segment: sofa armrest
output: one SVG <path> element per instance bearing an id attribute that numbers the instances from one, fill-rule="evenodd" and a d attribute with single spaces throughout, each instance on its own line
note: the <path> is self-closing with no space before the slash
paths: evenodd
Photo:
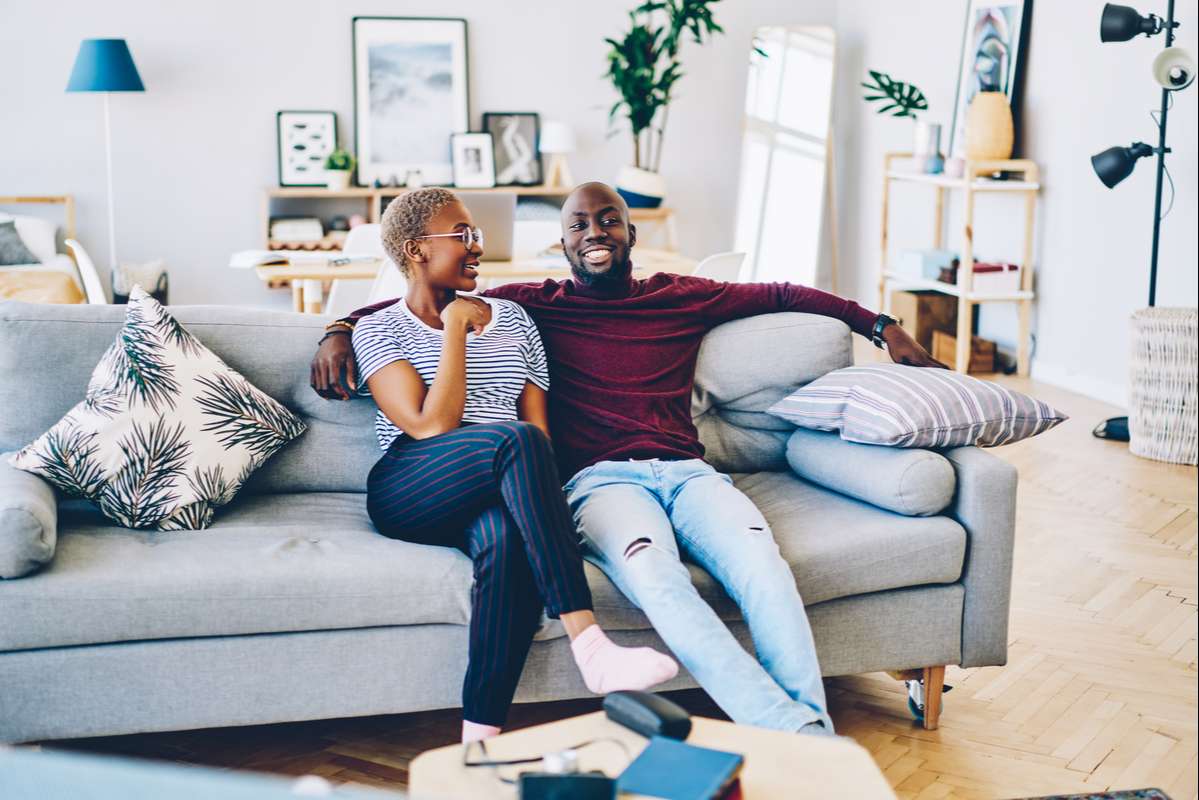
<path id="1" fill-rule="evenodd" d="M 837 433 L 798 428 L 788 439 L 786 454 L 787 461 L 798 476 L 822 486 L 893 512 L 909 516 L 931 516 L 943 512 L 953 499 L 955 482 L 954 467 L 940 454 L 933 451 L 854 443 L 842 440 Z"/>
<path id="2" fill-rule="evenodd" d="M 962 580 L 965 589 L 962 628 L 961 665 L 965 667 L 1006 664 L 1017 492 L 1017 469 L 1009 463 L 976 447 L 962 447 L 943 451 L 956 472 L 957 490 L 949 512 L 967 531 L 967 547 Z"/>
<path id="3" fill-rule="evenodd" d="M 55 494 L 51 485 L 38 476 L 13 467 L 8 460 L 10 454 L 2 454 L 0 458 L 0 579 L 17 578 L 31 572 L 52 559 L 56 548 L 57 529 L 57 508 Z"/>

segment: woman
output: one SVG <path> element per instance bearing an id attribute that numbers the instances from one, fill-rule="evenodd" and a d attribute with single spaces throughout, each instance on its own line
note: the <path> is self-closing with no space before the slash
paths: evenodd
<path id="1" fill-rule="evenodd" d="M 495 736 L 504 722 L 543 608 L 563 623 L 584 682 L 594 693 L 646 688 L 674 677 L 678 664 L 650 648 L 619 648 L 596 625 L 571 515 L 559 483 L 548 435 L 546 396 L 549 380 L 543 346 L 535 326 L 523 308 L 509 301 L 459 299 L 456 293 L 475 290 L 483 239 L 463 204 L 449 190 L 433 188 L 406 193 L 389 205 L 381 223 L 384 249 L 406 276 L 409 287 L 404 300 L 359 322 L 352 339 L 359 370 L 379 408 L 374 428 L 385 454 L 372 470 L 368 482 L 368 512 L 382 534 L 407 541 L 463 548 L 475 563 L 468 666 L 463 691 L 463 742 Z"/>

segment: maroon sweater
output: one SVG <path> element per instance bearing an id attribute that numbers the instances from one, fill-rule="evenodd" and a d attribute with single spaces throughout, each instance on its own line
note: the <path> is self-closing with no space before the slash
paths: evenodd
<path id="1" fill-rule="evenodd" d="M 715 326 L 734 319 L 782 311 L 808 312 L 834 317 L 847 323 L 855 332 L 868 336 L 877 316 L 853 302 L 819 290 L 787 283 L 767 284 L 725 283 L 694 277 L 660 273 L 643 280 L 632 280 L 615 292 L 602 293 L 571 280 L 503 285 L 484 294 L 514 301 L 525 307 L 539 328 L 546 349 L 551 382 L 548 399 L 549 419 L 561 475 L 564 481 L 584 467 L 606 460 L 702 458 L 704 452 L 691 418 L 691 396 L 698 350 L 703 336 Z M 393 299 L 356 311 L 347 320 L 352 322 L 397 302 Z"/>

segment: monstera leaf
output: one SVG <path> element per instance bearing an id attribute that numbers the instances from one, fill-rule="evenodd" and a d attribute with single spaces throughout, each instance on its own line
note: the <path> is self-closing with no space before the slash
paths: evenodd
<path id="1" fill-rule="evenodd" d="M 927 101 L 922 91 L 914 85 L 894 80 L 890 75 L 870 69 L 869 74 L 873 80 L 873 84 L 864 81 L 861 85 L 869 91 L 864 97 L 867 102 L 884 101 L 876 113 L 883 114 L 890 112 L 896 117 L 915 117 L 913 112 L 927 110 L 928 106 Z"/>

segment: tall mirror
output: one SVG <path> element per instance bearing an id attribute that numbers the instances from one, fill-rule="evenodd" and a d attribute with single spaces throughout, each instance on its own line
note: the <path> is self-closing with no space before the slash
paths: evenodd
<path id="1" fill-rule="evenodd" d="M 735 244 L 735 250 L 747 253 L 739 279 L 749 281 L 786 281 L 811 285 L 816 284 L 827 192 L 826 181 L 834 71 L 835 33 L 828 27 L 769 26 L 758 29 L 751 52 L 746 99 Z"/>

